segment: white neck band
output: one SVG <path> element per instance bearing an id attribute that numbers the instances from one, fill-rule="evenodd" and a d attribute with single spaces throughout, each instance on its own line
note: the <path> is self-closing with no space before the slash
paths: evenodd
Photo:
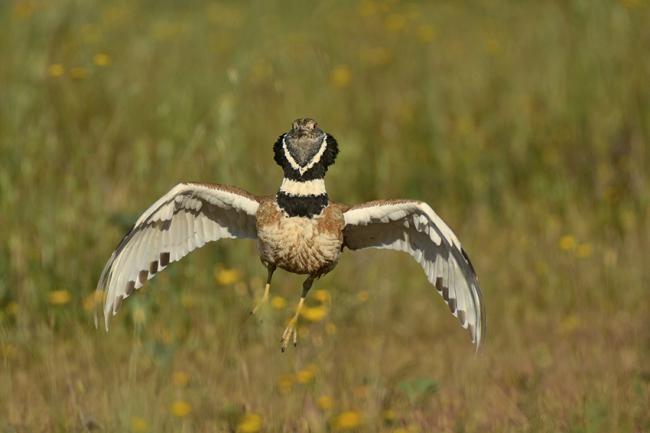
<path id="1" fill-rule="evenodd" d="M 326 194 L 325 184 L 324 179 L 317 179 L 306 181 L 296 181 L 284 178 L 279 191 L 292 196 L 307 196 L 311 195 L 316 196 Z"/>

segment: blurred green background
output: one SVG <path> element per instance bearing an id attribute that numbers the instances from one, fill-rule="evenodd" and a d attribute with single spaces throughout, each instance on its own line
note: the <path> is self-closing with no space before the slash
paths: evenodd
<path id="1" fill-rule="evenodd" d="M 487 1 L 255 1 L 245 2 L 171 1 L 7 0 L 0 3 L 0 432 L 331 432 L 650 432 L 650 268 L 648 258 L 650 247 L 650 4 L 647 0 Z M 179 181 L 197 180 L 237 185 L 259 195 L 275 193 L 283 175 L 272 159 L 272 144 L 296 117 L 312 116 L 339 141 L 341 152 L 326 181 L 330 198 L 347 203 L 382 198 L 415 198 L 429 202 L 457 233 L 472 258 L 482 284 L 488 319 L 488 334 L 479 355 L 411 257 L 389 252 L 345 252 L 337 269 L 316 284 L 301 322 L 299 347 L 280 354 L 279 337 L 299 294 L 302 278 L 282 272 L 274 277 L 272 305 L 258 318 L 248 319 L 249 306 L 261 295 L 265 274 L 252 241 L 226 241 L 206 246 L 164 272 L 126 303 L 107 334 L 92 327 L 93 291 L 104 262 L 137 215 Z"/>

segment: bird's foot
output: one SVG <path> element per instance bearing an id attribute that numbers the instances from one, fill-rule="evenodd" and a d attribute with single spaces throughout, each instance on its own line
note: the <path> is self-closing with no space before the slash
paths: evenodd
<path id="1" fill-rule="evenodd" d="M 297 317 L 293 317 L 290 321 L 283 333 L 281 340 L 281 351 L 283 352 L 286 350 L 290 340 L 294 340 L 293 341 L 294 348 L 297 344 Z"/>
<path id="2" fill-rule="evenodd" d="M 298 305 L 294 316 L 292 317 L 284 331 L 281 340 L 281 351 L 284 352 L 288 345 L 290 340 L 294 340 L 293 341 L 294 348 L 297 344 L 297 326 L 299 315 L 304 303 L 304 297 L 301 297 L 300 301 Z"/>
<path id="3" fill-rule="evenodd" d="M 267 283 L 265 287 L 263 297 L 255 304 L 253 309 L 251 310 L 250 315 L 255 315 L 260 308 L 262 306 L 268 303 L 270 288 L 270 284 Z"/>

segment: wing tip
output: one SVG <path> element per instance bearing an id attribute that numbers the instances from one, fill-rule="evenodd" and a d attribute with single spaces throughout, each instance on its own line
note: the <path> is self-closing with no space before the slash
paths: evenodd
<path id="1" fill-rule="evenodd" d="M 475 284 L 472 285 L 476 298 L 476 303 L 479 305 L 476 305 L 478 320 L 477 322 L 478 324 L 476 343 L 476 351 L 478 352 L 480 346 L 485 337 L 487 329 L 487 320 L 484 305 L 483 299 L 482 292 L 478 283 L 478 279 L 476 278 Z"/>

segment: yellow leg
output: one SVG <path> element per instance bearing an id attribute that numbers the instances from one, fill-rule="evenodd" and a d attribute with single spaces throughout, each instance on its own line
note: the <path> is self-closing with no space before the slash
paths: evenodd
<path id="1" fill-rule="evenodd" d="M 267 268 L 268 275 L 267 276 L 267 281 L 264 289 L 264 293 L 262 299 L 254 305 L 254 307 L 249 314 L 253 315 L 257 312 L 260 307 L 268 302 L 270 291 L 270 285 L 273 273 L 275 270 L 275 266 L 269 265 Z"/>
<path id="2" fill-rule="evenodd" d="M 281 349 L 283 353 L 286 349 L 291 338 L 295 347 L 297 343 L 297 324 L 300 313 L 302 308 L 304 304 L 305 298 L 301 297 L 297 307 L 295 315 L 292 317 L 284 331 L 281 340 Z"/>
<path id="3" fill-rule="evenodd" d="M 250 314 L 252 315 L 256 314 L 256 313 L 260 307 L 268 302 L 270 290 L 270 285 L 268 282 L 265 286 L 263 297 L 262 296 L 261 300 L 256 303 Z"/>

